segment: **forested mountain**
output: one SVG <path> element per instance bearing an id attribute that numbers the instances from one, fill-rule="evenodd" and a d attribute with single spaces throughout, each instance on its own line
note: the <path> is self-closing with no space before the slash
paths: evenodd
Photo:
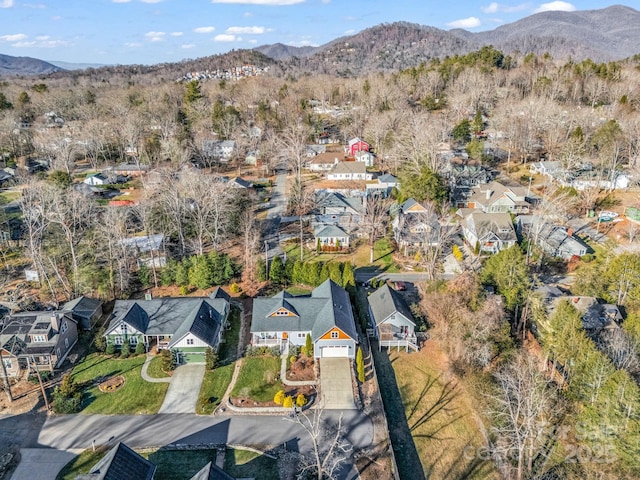
<path id="1" fill-rule="evenodd" d="M 0 75 L 20 75 L 43 74 L 47 74 L 62 70 L 61 68 L 45 61 L 29 57 L 16 57 L 0 54 Z"/>

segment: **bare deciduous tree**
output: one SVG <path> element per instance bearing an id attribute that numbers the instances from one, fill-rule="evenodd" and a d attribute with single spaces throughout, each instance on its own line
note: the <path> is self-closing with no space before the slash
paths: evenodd
<path id="1" fill-rule="evenodd" d="M 372 195 L 365 198 L 365 211 L 362 217 L 360 228 L 364 233 L 368 240 L 370 251 L 370 263 L 374 263 L 374 250 L 375 242 L 385 234 L 388 221 L 388 213 L 391 202 L 391 198 L 384 198 L 379 195 Z"/>

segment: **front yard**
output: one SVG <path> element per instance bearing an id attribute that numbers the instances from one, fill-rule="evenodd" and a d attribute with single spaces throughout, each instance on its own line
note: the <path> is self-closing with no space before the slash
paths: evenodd
<path id="1" fill-rule="evenodd" d="M 77 383 L 83 386 L 83 408 L 80 413 L 89 414 L 156 414 L 163 402 L 169 383 L 149 383 L 143 380 L 140 374 L 146 356 L 142 355 L 123 359 L 93 352 L 75 366 L 72 372 L 72 376 Z M 114 377 L 119 375 L 124 376 L 125 384 L 117 390 L 112 392 L 100 392 L 96 380 Z"/>
<path id="2" fill-rule="evenodd" d="M 218 353 L 218 366 L 212 371 L 206 371 L 201 387 L 197 404 L 197 414 L 211 414 L 219 405 L 231 381 L 235 365 L 240 334 L 241 324 L 240 309 L 234 306 L 231 309 L 229 321 L 230 327 L 224 334 L 224 342 L 219 346 Z"/>
<path id="3" fill-rule="evenodd" d="M 155 480 L 188 480 L 211 460 L 215 462 L 216 454 L 216 449 L 194 450 L 177 450 L 148 449 L 137 451 L 140 455 L 154 463 L 157 467 Z M 238 449 L 227 449 L 225 453 L 224 470 L 230 475 L 236 478 L 253 478 L 257 480 L 270 480 L 278 477 L 277 461 L 263 455 L 250 451 Z M 75 480 L 77 475 L 87 474 L 92 466 L 96 464 L 109 450 L 101 446 L 94 453 L 90 448 L 79 455 L 63 468 L 55 480 Z"/>
<path id="4" fill-rule="evenodd" d="M 234 404 L 238 406 L 249 403 L 251 401 L 259 403 L 268 403 L 272 402 L 275 395 L 278 391 L 285 388 L 280 379 L 280 372 L 281 360 L 279 356 L 274 356 L 264 355 L 262 356 L 248 357 L 244 358 L 236 383 L 231 393 Z M 254 406 L 250 404 L 245 406 Z"/>

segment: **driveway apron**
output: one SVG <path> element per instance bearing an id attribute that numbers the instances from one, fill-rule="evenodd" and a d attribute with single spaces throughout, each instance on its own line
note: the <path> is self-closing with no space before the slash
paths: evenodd
<path id="1" fill-rule="evenodd" d="M 197 401 L 205 371 L 205 364 L 186 364 L 176 368 L 173 375 L 163 403 L 159 411 L 160 414 L 195 413 L 196 409 Z"/>
<path id="2" fill-rule="evenodd" d="M 321 390 L 322 400 L 320 405 L 327 409 L 345 410 L 352 409 L 356 409 L 353 393 L 351 360 L 347 358 L 320 358 L 320 365 Z"/>

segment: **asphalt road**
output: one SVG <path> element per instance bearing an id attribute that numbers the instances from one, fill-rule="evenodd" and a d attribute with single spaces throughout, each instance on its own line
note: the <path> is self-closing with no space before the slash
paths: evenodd
<path id="1" fill-rule="evenodd" d="M 267 216 L 268 219 L 277 218 L 283 216 L 285 209 L 287 200 L 286 199 L 286 189 L 287 173 L 279 173 L 276 178 L 276 182 L 273 188 L 271 197 L 270 206 Z"/>
<path id="2" fill-rule="evenodd" d="M 133 447 L 230 443 L 272 446 L 287 443 L 288 448 L 308 452 L 311 446 L 307 434 L 296 424 L 278 415 L 241 415 L 199 416 L 192 414 L 173 414 L 113 416 L 107 415 L 64 415 L 47 417 L 41 414 L 0 415 L 0 438 L 3 444 L 27 448 L 52 448 L 63 450 L 89 448 L 94 440 L 98 444 L 111 444 L 120 440 Z M 370 419 L 360 411 L 353 411 L 324 410 L 323 420 L 336 425 L 341 413 L 348 441 L 358 449 L 372 444 L 373 428 Z"/>

